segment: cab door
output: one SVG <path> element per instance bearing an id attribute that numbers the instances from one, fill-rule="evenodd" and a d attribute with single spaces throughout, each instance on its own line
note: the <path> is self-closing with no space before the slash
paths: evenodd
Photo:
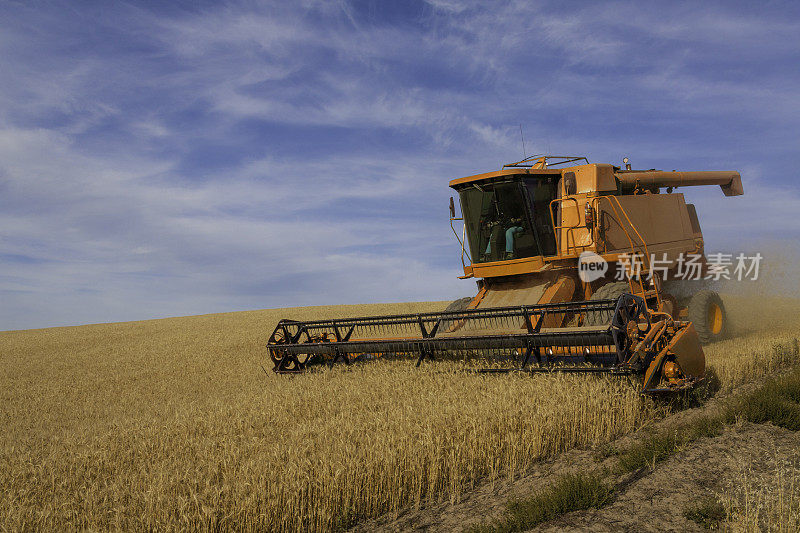
<path id="1" fill-rule="evenodd" d="M 548 174 L 535 177 L 527 177 L 524 181 L 524 187 L 529 207 L 529 218 L 542 255 L 546 257 L 557 255 L 555 238 L 552 221 L 550 214 L 550 202 L 555 199 L 557 190 L 556 177 Z"/>

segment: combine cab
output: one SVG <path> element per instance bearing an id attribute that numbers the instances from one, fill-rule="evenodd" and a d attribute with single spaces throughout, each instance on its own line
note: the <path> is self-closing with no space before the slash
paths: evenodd
<path id="1" fill-rule="evenodd" d="M 680 269 L 683 256 L 692 255 L 701 278 L 707 268 L 703 252 L 703 239 L 695 209 L 673 188 L 700 185 L 719 185 L 726 196 L 743 194 L 738 172 L 685 172 L 639 171 L 607 165 L 589 164 L 586 158 L 535 156 L 496 171 L 450 181 L 450 186 L 458 192 L 463 215 L 457 218 L 453 199 L 450 205 L 450 221 L 464 221 L 463 231 L 454 230 L 462 248 L 463 279 L 475 278 L 479 289 L 476 296 L 459 300 L 441 313 L 356 318 L 347 320 L 302 322 L 282 320 L 269 338 L 268 349 L 277 373 L 299 373 L 314 362 L 346 362 L 388 356 L 414 357 L 418 366 L 424 359 L 483 356 L 493 362 L 484 372 L 547 371 L 603 372 L 642 375 L 642 392 L 657 393 L 688 389 L 704 377 L 705 365 L 701 342 L 715 341 L 725 335 L 726 319 L 721 299 L 713 291 L 663 284 L 664 277 Z M 623 282 L 613 278 L 619 271 L 627 273 Z"/>

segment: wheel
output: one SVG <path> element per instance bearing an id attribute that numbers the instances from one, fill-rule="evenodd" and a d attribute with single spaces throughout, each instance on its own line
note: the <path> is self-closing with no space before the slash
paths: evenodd
<path id="1" fill-rule="evenodd" d="M 630 292 L 630 285 L 626 282 L 611 282 L 602 286 L 591 296 L 590 300 L 617 300 L 621 294 Z M 606 326 L 610 324 L 612 316 L 614 312 L 613 310 L 588 312 L 583 325 L 592 326 Z"/>
<path id="2" fill-rule="evenodd" d="M 450 303 L 445 310 L 445 312 L 457 312 L 466 310 L 468 306 L 473 299 L 472 297 L 463 297 Z M 449 331 L 451 328 L 456 329 L 457 323 L 456 321 L 450 321 L 446 320 L 441 323 L 439 330 L 441 332 Z"/>
<path id="3" fill-rule="evenodd" d="M 464 297 L 454 301 L 449 304 L 445 310 L 445 312 L 451 312 L 462 311 L 466 309 L 473 298 L 471 297 Z"/>
<path id="4" fill-rule="evenodd" d="M 696 293 L 690 300 L 688 306 L 688 319 L 693 323 L 701 343 L 705 344 L 721 340 L 725 335 L 727 331 L 727 317 L 723 303 L 719 295 L 714 291 L 705 289 Z"/>

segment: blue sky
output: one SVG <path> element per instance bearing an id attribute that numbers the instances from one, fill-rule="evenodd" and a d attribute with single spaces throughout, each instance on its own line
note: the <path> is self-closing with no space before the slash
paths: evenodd
<path id="1" fill-rule="evenodd" d="M 763 243 L 790 248 L 800 235 L 800 188 L 796 174 L 800 127 L 800 10 L 798 3 L 494 2 L 424 1 L 360 2 L 302 0 L 290 2 L 0 2 L 0 330 L 301 305 L 450 299 L 474 292 L 474 283 L 460 280 L 459 248 L 446 221 L 450 178 L 492 170 L 523 155 L 518 128 L 523 125 L 528 151 L 587 155 L 592 162 L 619 162 L 628 155 L 636 167 L 691 170 L 734 169 L 742 172 L 746 196 L 726 199 L 717 189 L 685 191 L 698 208 L 709 250 L 751 248 Z"/>

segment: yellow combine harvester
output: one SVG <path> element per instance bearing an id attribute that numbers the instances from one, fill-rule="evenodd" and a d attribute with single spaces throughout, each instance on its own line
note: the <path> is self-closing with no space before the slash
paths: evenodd
<path id="1" fill-rule="evenodd" d="M 702 278 L 707 269 L 702 235 L 695 210 L 675 188 L 702 185 L 719 185 L 726 196 L 743 195 L 740 174 L 732 171 L 692 172 L 632 170 L 625 159 L 625 168 L 604 164 L 591 164 L 584 157 L 534 156 L 495 171 L 453 180 L 449 185 L 459 193 L 462 217 L 456 217 L 454 200 L 450 201 L 450 220 L 465 223 L 459 237 L 462 249 L 463 279 L 476 278 L 479 290 L 476 296 L 455 301 L 445 312 L 309 322 L 282 320 L 269 338 L 268 348 L 276 373 L 302 372 L 312 361 L 343 362 L 388 355 L 414 355 L 418 365 L 427 357 L 482 354 L 493 359 L 495 366 L 484 371 L 569 371 L 643 375 L 642 390 L 647 393 L 670 392 L 691 387 L 704 377 L 705 365 L 701 343 L 721 339 L 727 327 L 723 303 L 715 291 L 697 289 L 684 301 L 678 300 L 694 290 L 673 282 L 664 284 L 665 277 L 675 274 L 689 255 Z M 625 273 L 624 282 L 615 279 L 619 272 Z"/>

